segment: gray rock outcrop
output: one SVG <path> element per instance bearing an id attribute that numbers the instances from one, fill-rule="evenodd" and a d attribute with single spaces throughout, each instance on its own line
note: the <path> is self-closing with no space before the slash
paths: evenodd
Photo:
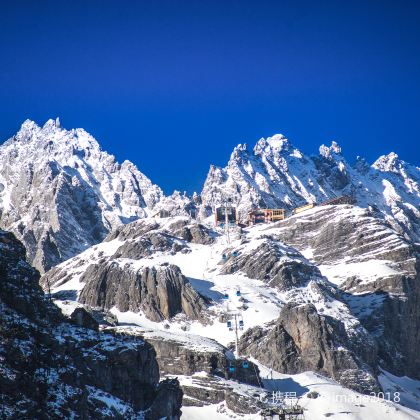
<path id="1" fill-rule="evenodd" d="M 186 248 L 186 245 L 180 241 L 178 239 L 163 232 L 153 231 L 144 234 L 140 237 L 136 239 L 128 239 L 120 246 L 114 254 L 112 258 L 125 258 L 137 260 L 139 259 L 148 257 L 157 252 L 167 252 L 176 253 Z"/>
<path id="2" fill-rule="evenodd" d="M 264 364 L 280 372 L 293 374 L 305 371 L 314 371 L 328 376 L 338 381 L 345 386 L 366 393 L 380 389 L 370 366 L 376 366 L 376 348 L 373 341 L 366 341 L 359 347 L 346 332 L 345 328 L 338 321 L 319 314 L 313 305 L 299 305 L 287 304 L 281 311 L 279 318 L 274 324 L 266 328 L 258 327 L 247 330 L 240 338 L 240 353 L 254 357 Z"/>
<path id="3" fill-rule="evenodd" d="M 190 285 L 177 266 L 164 264 L 154 267 L 142 267 L 138 269 L 123 266 L 116 262 L 109 262 L 105 264 L 91 264 L 81 278 L 85 285 L 79 296 L 79 301 L 84 304 L 105 309 L 116 308 L 123 312 L 128 311 L 139 312 L 141 309 L 150 320 L 159 322 L 165 319 L 169 319 L 179 313 L 184 313 L 191 319 L 202 319 L 202 311 L 206 308 L 203 300 Z"/>
<path id="4" fill-rule="evenodd" d="M 72 313 L 70 317 L 71 320 L 78 326 L 90 329 L 97 331 L 99 327 L 98 323 L 90 313 L 85 309 L 81 307 L 77 307 Z"/>
<path id="5" fill-rule="evenodd" d="M 189 220 L 184 218 L 176 221 L 168 226 L 168 230 L 174 235 L 183 239 L 189 242 L 206 245 L 213 244 L 216 234 L 209 229 L 203 225 L 199 223 L 193 223 Z"/>
<path id="6" fill-rule="evenodd" d="M 232 379 L 241 383 L 258 386 L 260 382 L 259 372 L 259 368 L 253 363 L 244 359 L 235 359 L 233 353 L 216 341 L 211 339 L 189 334 L 185 339 L 173 334 L 160 332 L 144 332 L 144 338 L 147 342 L 151 343 L 156 351 L 157 358 L 162 375 L 182 375 L 189 376 L 199 372 L 205 372 L 211 375 L 218 376 L 227 379 Z M 233 372 L 228 369 L 231 367 L 235 368 Z M 244 366 L 245 360 L 247 364 Z"/>
<path id="7" fill-rule="evenodd" d="M 187 217 L 178 217 L 174 218 L 154 219 L 139 220 L 116 228 L 106 237 L 105 241 L 110 241 L 118 238 L 120 241 L 135 240 L 142 238 L 151 238 L 153 234 L 161 234 L 165 235 L 167 239 L 178 239 L 190 243 L 194 243 L 208 245 L 213 243 L 217 234 L 201 224 Z"/>
<path id="8" fill-rule="evenodd" d="M 261 383 L 258 366 L 244 358 L 236 359 L 228 349 L 212 339 L 190 334 L 184 335 L 167 331 L 148 330 L 141 332 L 134 327 L 118 327 L 130 335 L 139 336 L 155 348 L 160 371 L 162 376 L 180 376 L 189 378 L 186 384 L 180 384 L 184 393 L 183 405 L 192 406 L 202 406 L 226 401 L 226 405 L 236 413 L 254 413 L 258 411 L 258 398 L 259 394 L 255 395 Z M 248 386 L 243 387 L 250 395 L 243 391 L 239 391 L 232 385 L 232 381 Z"/>

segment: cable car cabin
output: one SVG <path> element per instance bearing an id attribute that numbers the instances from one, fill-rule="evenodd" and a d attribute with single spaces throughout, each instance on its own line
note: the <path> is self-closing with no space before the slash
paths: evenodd
<path id="1" fill-rule="evenodd" d="M 223 225 L 223 227 L 226 222 L 226 211 L 227 213 L 227 217 L 229 225 L 230 224 L 237 224 L 237 215 L 236 208 L 234 207 L 218 207 L 217 209 L 216 207 L 215 218 L 215 224 L 216 226 Z"/>
<path id="2" fill-rule="evenodd" d="M 251 225 L 261 223 L 266 223 L 279 221 L 285 219 L 285 210 L 280 208 L 278 209 L 256 209 L 250 212 L 249 211 L 248 224 Z"/>
<path id="3" fill-rule="evenodd" d="M 309 203 L 302 206 L 296 208 L 292 210 L 292 214 L 297 214 L 310 209 L 314 208 L 316 205 L 316 203 Z"/>

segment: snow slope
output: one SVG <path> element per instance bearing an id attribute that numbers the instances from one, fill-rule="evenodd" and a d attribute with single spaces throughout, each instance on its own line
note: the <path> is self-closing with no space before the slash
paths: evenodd
<path id="1" fill-rule="evenodd" d="M 295 392 L 299 398 L 298 404 L 304 408 L 305 419 L 316 420 L 322 420 L 329 418 L 336 420 L 383 420 L 387 419 L 404 420 L 420 419 L 418 400 L 417 405 L 410 404 L 412 408 L 404 407 L 392 401 L 398 397 L 393 394 L 378 397 L 362 395 L 342 387 L 332 380 L 311 372 L 306 372 L 296 375 L 285 375 L 275 371 L 271 371 L 260 364 L 258 365 L 262 373 L 264 386 L 269 390 L 267 400 L 276 400 L 276 391 L 283 392 Z M 230 411 L 222 403 L 205 407 L 183 407 L 183 418 L 190 420 L 213 419 L 224 419 L 231 418 L 235 419 L 254 420 L 260 419 L 260 414 L 240 416 Z M 400 389 L 400 384 L 404 383 L 404 378 L 394 377 L 393 387 Z M 307 395 L 313 391 L 320 395 L 316 398 L 308 398 Z M 419 386 L 420 382 L 418 381 L 411 384 Z M 262 390 L 258 391 L 263 394 Z"/>
<path id="2" fill-rule="evenodd" d="M 146 258 L 134 259 L 112 257 L 122 243 L 120 237 L 96 245 L 77 256 L 55 267 L 59 281 L 52 284 L 52 293 L 67 291 L 75 299 L 84 285 L 78 279 L 90 264 L 111 259 L 128 270 L 165 263 L 176 264 L 199 293 L 211 300 L 206 315 L 207 323 L 189 320 L 185 315 L 180 314 L 169 320 L 161 322 L 152 322 L 141 312 L 120 312 L 115 307 L 112 311 L 119 321 L 122 330 L 133 329 L 147 337 L 180 342 L 197 351 L 210 351 L 214 343 L 207 339 L 213 339 L 227 347 L 234 341 L 234 333 L 228 329 L 220 316 L 229 311 L 241 313 L 246 329 L 267 324 L 277 318 L 283 305 L 288 302 L 313 303 L 319 312 L 342 322 L 349 334 L 366 334 L 354 314 L 363 311 L 366 298 L 361 302 L 356 302 L 357 295 L 351 303 L 351 309 L 343 302 L 328 294 L 323 293 L 314 285 L 318 283 L 328 285 L 328 281 L 322 277 L 311 279 L 307 284 L 289 291 L 281 292 L 264 281 L 247 277 L 244 273 L 222 274 L 223 254 L 230 256 L 235 251 L 239 256 L 255 253 L 258 247 L 267 240 L 267 235 L 279 233 L 281 228 L 275 225 L 258 225 L 244 230 L 241 238 L 233 235 L 230 244 L 224 235 L 216 236 L 215 242 L 210 245 L 184 242 L 189 252 L 156 252 Z M 317 391 L 322 395 L 316 399 L 304 398 L 301 402 L 310 418 L 321 419 L 327 414 L 332 418 L 371 419 L 381 419 L 391 416 L 395 419 L 405 419 L 416 418 L 416 412 L 396 404 L 373 398 L 359 404 L 361 395 L 344 388 L 334 381 L 309 372 L 298 375 L 283 375 L 274 373 L 274 382 L 266 382 L 267 387 L 279 390 L 290 382 L 309 389 L 304 392 Z M 204 418 L 237 418 L 236 414 L 229 411 L 223 403 L 204 407 L 183 407 L 184 418 L 197 419 Z M 295 249 L 280 242 L 278 245 L 284 254 L 280 259 L 294 259 L 311 264 L 304 256 Z M 159 226 L 158 230 L 164 232 L 172 223 L 188 219 L 181 217 L 158 220 Z M 384 375 L 383 384 L 387 378 L 386 388 L 395 390 L 401 379 Z M 400 401 L 415 410 L 420 408 L 412 402 L 417 398 L 415 388 L 410 385 L 413 396 Z M 358 270 L 371 274 L 369 259 L 366 268 L 362 267 Z M 328 265 L 327 276 L 335 281 L 334 273 Z M 77 303 L 70 303 L 61 306 L 66 311 Z M 315 250 L 307 248 L 305 253 L 310 258 Z M 264 377 L 268 375 L 268 369 L 260 365 Z M 155 220 L 144 220 L 143 224 L 156 224 Z M 350 211 L 344 206 L 338 206 L 337 211 Z M 343 395 L 343 401 L 336 401 L 336 395 Z M 351 212 L 356 215 L 361 209 L 353 208 Z M 312 214 L 323 210 L 314 208 Z M 372 294 L 372 299 L 381 299 Z M 384 265 L 384 271 L 391 269 Z M 257 418 L 250 415 L 243 418 Z M 302 214 L 300 218 L 309 217 Z M 239 289 L 240 296 L 235 295 Z"/>

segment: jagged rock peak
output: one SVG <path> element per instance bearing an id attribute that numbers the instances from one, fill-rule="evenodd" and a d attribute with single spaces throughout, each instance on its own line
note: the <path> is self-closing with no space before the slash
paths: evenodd
<path id="1" fill-rule="evenodd" d="M 372 167 L 383 172 L 398 172 L 398 169 L 402 167 L 404 162 L 400 160 L 397 154 L 393 152 L 389 153 L 390 154 L 380 156 L 373 164 Z"/>
<path id="2" fill-rule="evenodd" d="M 236 147 L 227 165 L 223 168 L 211 167 L 201 194 L 201 201 L 205 211 L 200 210 L 200 215 L 209 216 L 211 208 L 218 204 L 217 197 L 223 194 L 235 200 L 240 220 L 245 222 L 251 208 L 264 207 L 281 207 L 290 210 L 303 204 L 315 202 L 320 203 L 332 198 L 343 195 L 352 195 L 359 205 L 365 207 L 373 205 L 398 225 L 398 229 L 418 241 L 420 231 L 418 207 L 420 194 L 420 170 L 414 166 L 400 160 L 395 153 L 380 157 L 371 167 L 361 158 L 351 166 L 346 160 L 338 143 L 334 140 L 330 146 L 322 145 L 317 156 L 308 156 L 292 145 L 290 141 L 280 133 L 271 137 L 259 139 L 251 154 L 241 145 Z"/>
<path id="3" fill-rule="evenodd" d="M 324 145 L 324 144 L 320 146 L 319 151 L 320 155 L 323 156 L 328 159 L 331 159 L 335 156 L 341 156 L 342 154 L 342 150 L 341 148 L 336 141 L 332 141 L 331 146 L 329 147 Z"/>
<path id="4" fill-rule="evenodd" d="M 242 158 L 240 157 L 246 156 L 248 152 L 247 145 L 246 143 L 242 144 L 238 144 L 234 149 L 232 153 L 230 158 L 230 162 L 240 159 Z"/>
<path id="5" fill-rule="evenodd" d="M 26 119 L 22 124 L 18 132 L 17 133 L 11 140 L 20 141 L 30 141 L 34 134 L 35 134 L 41 129 L 35 122 L 29 119 Z"/>
<path id="6" fill-rule="evenodd" d="M 254 152 L 256 155 L 267 154 L 278 154 L 284 151 L 288 151 L 293 147 L 291 143 L 284 135 L 280 134 L 276 134 L 272 136 L 266 138 L 261 138 L 256 144 L 254 148 Z"/>
<path id="7" fill-rule="evenodd" d="M 96 139 L 84 130 L 80 128 L 68 130 L 62 128 L 58 119 L 50 119 L 41 127 L 31 120 L 26 120 L 16 135 L 0 146 L 0 183 L 3 187 L 0 193 L 0 226 L 15 233 L 24 243 L 28 250 L 29 261 L 42 271 L 80 252 L 89 246 L 102 240 L 110 230 L 119 225 L 150 215 L 161 201 L 165 199 L 162 190 L 128 161 L 118 164 L 114 156 L 102 151 Z M 177 206 L 182 208 L 183 202 Z"/>
<path id="8" fill-rule="evenodd" d="M 4 145 L 8 145 L 10 141 L 16 140 L 21 143 L 35 143 L 43 146 L 48 144 L 48 150 L 59 150 L 63 152 L 67 150 L 72 150 L 72 148 L 83 149 L 94 149 L 96 154 L 102 151 L 96 139 L 82 128 L 77 128 L 69 130 L 63 128 L 58 117 L 55 119 L 48 119 L 42 127 L 38 126 L 33 120 L 26 119 L 15 136 Z M 42 151 L 44 158 L 49 154 Z M 30 152 L 32 153 L 35 151 L 40 149 L 35 149 Z"/>

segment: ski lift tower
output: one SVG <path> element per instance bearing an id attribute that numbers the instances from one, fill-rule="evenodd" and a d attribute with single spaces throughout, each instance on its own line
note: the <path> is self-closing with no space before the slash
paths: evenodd
<path id="1" fill-rule="evenodd" d="M 244 323 L 242 315 L 240 310 L 236 308 L 237 309 L 231 310 L 229 308 L 229 302 L 227 302 L 226 310 L 227 320 L 227 326 L 230 331 L 235 331 L 235 354 L 236 358 L 240 358 L 239 349 L 239 331 L 244 329 Z M 225 294 L 225 299 L 226 298 L 227 294 Z M 231 323 L 233 319 L 233 324 Z"/>
<path id="2" fill-rule="evenodd" d="M 233 201 L 231 197 L 228 197 L 217 187 L 216 192 L 218 196 L 216 200 L 219 203 L 215 204 L 214 212 L 216 215 L 216 224 L 218 223 L 218 219 L 224 212 L 224 230 L 227 242 L 227 244 L 231 244 L 230 235 L 230 225 L 232 221 L 230 215 L 237 211 L 232 204 Z M 223 212 L 219 217 L 218 209 L 222 210 Z M 236 222 L 236 215 L 234 218 Z"/>

